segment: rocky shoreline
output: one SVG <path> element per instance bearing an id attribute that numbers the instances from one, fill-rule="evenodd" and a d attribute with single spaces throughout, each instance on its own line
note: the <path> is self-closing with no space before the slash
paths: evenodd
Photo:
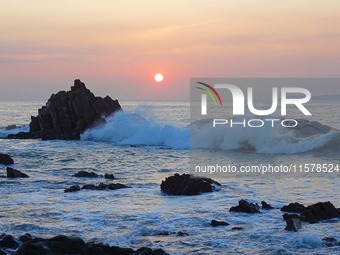
<path id="1" fill-rule="evenodd" d="M 145 247 L 142 247 L 136 250 L 129 248 L 123 248 L 106 244 L 91 242 L 86 242 L 79 237 L 70 237 L 62 235 L 56 236 L 48 239 L 35 237 L 27 233 L 28 234 L 23 235 L 18 238 L 13 237 L 12 235 L 2 234 L 0 236 L 0 255 L 169 255 L 163 249 L 153 249 Z"/>
<path id="2" fill-rule="evenodd" d="M 112 254 L 119 255 L 160 255 L 167 254 L 164 250 L 160 249 L 154 250 L 143 247 L 137 250 L 129 248 L 122 248 L 105 244 L 88 242 L 88 243 L 77 237 L 58 236 L 48 239 L 32 237 L 29 233 L 16 238 L 10 235 L 2 234 L 0 237 L 0 255 L 20 255 L 69 254 L 78 254 L 93 255 L 91 254 L 106 255 Z M 303 228 L 304 224 L 314 224 L 322 221 L 340 217 L 340 208 L 336 208 L 330 201 L 316 203 L 308 206 L 296 202 L 285 205 L 280 208 L 275 208 L 265 201 L 261 202 L 262 207 L 256 203 L 251 203 L 244 199 L 240 199 L 237 206 L 233 206 L 229 209 L 229 213 L 259 214 L 266 210 L 279 210 L 283 213 L 282 217 L 286 222 L 286 226 L 283 230 L 296 232 Z M 168 196 L 196 196 L 208 192 L 217 192 L 221 184 L 209 178 L 205 178 L 194 176 L 187 174 L 175 174 L 168 177 L 160 183 L 161 195 Z M 99 184 L 85 184 L 81 187 L 77 184 L 65 189 L 64 193 L 74 192 L 82 190 L 114 190 L 132 187 L 119 183 L 101 183 Z M 116 179 L 112 174 L 98 174 L 93 172 L 79 171 L 69 177 L 84 179 L 82 178 L 95 179 L 101 178 L 109 180 Z M 212 219 L 209 224 L 213 227 L 226 227 L 233 231 L 242 231 L 243 227 L 236 226 L 220 219 Z M 323 237 L 324 246 L 340 246 L 340 242 L 334 237 Z M 16 176 L 7 176 L 7 178 L 12 178 L 29 177 L 20 171 L 7 167 L 7 175 L 10 169 Z M 8 154 L 0 154 L 11 160 L 6 162 L 10 164 L 14 161 Z M 177 236 L 184 236 L 189 234 L 180 231 Z M 159 235 L 170 235 L 171 233 L 165 232 Z M 4 164 L 4 160 L 0 163 Z"/>

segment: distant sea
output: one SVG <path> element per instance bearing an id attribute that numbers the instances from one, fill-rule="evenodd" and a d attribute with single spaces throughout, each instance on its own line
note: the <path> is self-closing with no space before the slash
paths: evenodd
<path id="1" fill-rule="evenodd" d="M 264 211 L 258 214 L 230 213 L 229 208 L 237 204 L 241 198 L 260 203 L 263 199 L 277 209 L 294 201 L 307 205 L 321 201 L 331 201 L 335 206 L 340 207 L 340 190 L 339 181 L 340 173 L 310 174 L 280 178 L 275 175 L 239 176 L 211 176 L 223 185 L 215 192 L 190 197 L 168 196 L 161 193 L 160 182 L 174 173 L 188 173 L 190 168 L 190 107 L 188 102 L 121 102 L 124 111 L 108 118 L 105 126 L 84 132 L 80 141 L 11 140 L 5 138 L 8 134 L 27 130 L 31 115 L 35 115 L 44 102 L 0 102 L 0 152 L 10 154 L 15 160 L 15 168 L 28 174 L 30 179 L 12 179 L 0 178 L 0 231 L 18 236 L 27 232 L 40 237 L 49 237 L 60 234 L 80 236 L 87 241 L 92 240 L 121 246 L 136 248 L 143 246 L 161 248 L 172 254 L 340 254 L 340 246 L 326 247 L 321 239 L 332 236 L 340 241 L 340 218 L 314 224 L 303 223 L 303 228 L 296 233 L 283 230 L 286 224 L 279 209 Z M 205 147 L 207 159 L 217 154 L 228 162 L 234 164 L 262 163 L 313 162 L 340 164 L 340 132 L 335 130 L 330 134 L 297 139 L 290 137 L 281 137 L 276 133 L 265 133 L 260 137 L 245 132 L 240 135 L 229 134 L 229 140 L 234 146 L 210 149 L 208 142 Z M 92 171 L 99 174 L 112 173 L 118 182 L 132 186 L 132 188 L 112 191 L 95 191 L 89 190 L 73 193 L 64 193 L 64 189 L 76 184 L 108 182 L 104 179 L 79 179 L 70 176 L 81 170 Z M 318 112 L 316 121 L 340 130 L 340 103 L 335 100 L 330 102 L 318 101 L 311 106 L 311 111 Z M 237 150 L 237 145 L 246 141 L 254 144 L 256 151 Z M 231 225 L 217 228 L 210 226 L 211 219 L 227 221 Z M 8 125 L 18 125 L 16 129 L 6 130 Z M 184 237 L 174 234 L 180 231 L 187 233 Z M 0 175 L 4 175 L 6 170 L 1 170 Z M 239 226 L 242 230 L 231 230 Z"/>

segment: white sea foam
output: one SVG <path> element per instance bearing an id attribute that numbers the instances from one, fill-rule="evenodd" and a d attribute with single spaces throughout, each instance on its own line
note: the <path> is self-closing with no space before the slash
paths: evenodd
<path id="1" fill-rule="evenodd" d="M 24 125 L 22 126 L 18 126 L 18 127 L 7 130 L 6 128 L 0 128 L 0 138 L 7 138 L 8 135 L 12 134 L 16 134 L 20 132 L 27 132 L 29 131 L 29 127 L 28 125 Z"/>
<path id="2" fill-rule="evenodd" d="M 318 133 L 305 137 L 296 136 L 296 132 L 288 128 L 284 128 L 280 126 L 272 127 L 269 125 L 258 128 L 253 128 L 248 126 L 244 127 L 237 127 L 237 128 L 224 125 L 212 127 L 212 119 L 191 124 L 191 148 L 200 149 L 234 150 L 252 150 L 258 153 L 275 154 L 290 154 L 301 153 L 319 149 L 328 149 L 331 147 L 334 149 L 340 149 L 340 132 L 336 130 L 332 130 L 327 133 Z M 301 129 L 300 133 L 304 133 Z"/>
<path id="3" fill-rule="evenodd" d="M 153 121 L 149 121 L 137 114 L 121 111 L 108 118 L 106 123 L 104 125 L 87 130 L 81 135 L 81 139 L 86 140 L 112 142 L 119 145 L 153 146 L 162 146 L 174 149 L 189 149 L 189 136 L 190 138 L 189 128 L 178 127 L 168 124 L 161 124 Z"/>
<path id="4" fill-rule="evenodd" d="M 111 142 L 120 145 L 153 146 L 162 146 L 173 149 L 201 149 L 232 150 L 251 150 L 257 153 L 272 154 L 290 154 L 301 153 L 311 151 L 318 149 L 339 149 L 340 145 L 340 132 L 336 130 L 332 130 L 326 134 L 318 133 L 305 137 L 296 136 L 296 132 L 280 126 L 272 127 L 268 125 L 261 128 L 243 127 L 232 128 L 226 125 L 221 125 L 214 128 L 210 119 L 192 123 L 189 127 L 179 127 L 169 124 L 161 124 L 151 120 L 147 120 L 138 114 L 126 112 L 122 111 L 108 118 L 105 124 L 88 130 L 82 134 L 81 139 L 85 140 Z M 303 130 L 299 131 L 303 133 Z"/>

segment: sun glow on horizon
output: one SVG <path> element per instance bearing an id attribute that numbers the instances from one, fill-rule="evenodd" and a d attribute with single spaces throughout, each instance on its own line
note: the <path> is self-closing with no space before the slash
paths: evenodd
<path id="1" fill-rule="evenodd" d="M 161 73 L 157 73 L 154 77 L 154 80 L 159 83 L 163 81 L 164 77 Z"/>

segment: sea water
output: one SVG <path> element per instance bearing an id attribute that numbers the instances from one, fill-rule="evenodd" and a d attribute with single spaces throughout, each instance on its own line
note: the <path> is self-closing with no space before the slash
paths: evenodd
<path id="1" fill-rule="evenodd" d="M 302 176 L 286 176 L 281 178 L 276 175 L 238 176 L 210 175 L 223 185 L 214 192 L 191 197 L 163 195 L 159 185 L 166 177 L 176 173 L 189 173 L 190 165 L 190 111 L 188 102 L 122 102 L 124 111 L 109 117 L 105 125 L 86 131 L 80 141 L 0 140 L 0 151 L 11 155 L 15 161 L 15 168 L 28 174 L 30 179 L 12 179 L 0 178 L 0 231 L 18 236 L 27 232 L 40 237 L 49 237 L 60 234 L 77 235 L 88 241 L 93 240 L 126 247 L 137 248 L 143 246 L 162 248 L 171 254 L 340 254 L 340 246 L 325 247 L 321 239 L 325 237 L 333 237 L 340 240 L 340 220 L 335 219 L 315 224 L 303 223 L 303 228 L 296 233 L 285 231 L 285 224 L 280 209 L 264 210 L 260 214 L 230 213 L 229 208 L 237 204 L 241 198 L 258 203 L 264 200 L 277 209 L 291 202 L 299 202 L 307 205 L 320 201 L 331 201 L 335 206 L 340 207 L 339 188 L 339 174 L 306 174 Z M 322 162 L 340 164 L 339 132 L 298 140 L 267 133 L 255 140 L 250 131 L 223 135 L 224 142 L 218 141 L 222 137 L 215 132 L 215 144 L 208 139 L 201 141 L 199 150 L 205 150 L 205 158 L 222 157 L 229 164 L 242 164 L 302 162 Z M 9 134 L 27 130 L 31 115 L 35 115 L 43 102 L 0 102 L 0 136 L 4 138 Z M 117 182 L 130 185 L 131 189 L 100 191 L 86 190 L 74 193 L 64 193 L 64 189 L 76 184 L 110 182 L 104 179 L 75 178 L 70 176 L 81 170 L 93 171 L 99 174 L 114 173 Z M 319 102 L 312 106 L 312 111 L 321 111 L 319 122 L 340 129 L 339 103 L 335 101 L 326 104 Z M 213 228 L 210 224 L 211 219 L 227 221 L 231 226 Z M 244 140 L 256 147 L 254 151 L 241 150 Z M 7 131 L 5 127 L 14 124 L 20 127 Z M 5 175 L 5 166 L 0 166 L 0 175 Z M 186 236 L 178 236 L 174 232 L 186 232 Z M 243 230 L 231 230 L 240 226 Z M 167 231 L 171 235 L 161 235 Z"/>

